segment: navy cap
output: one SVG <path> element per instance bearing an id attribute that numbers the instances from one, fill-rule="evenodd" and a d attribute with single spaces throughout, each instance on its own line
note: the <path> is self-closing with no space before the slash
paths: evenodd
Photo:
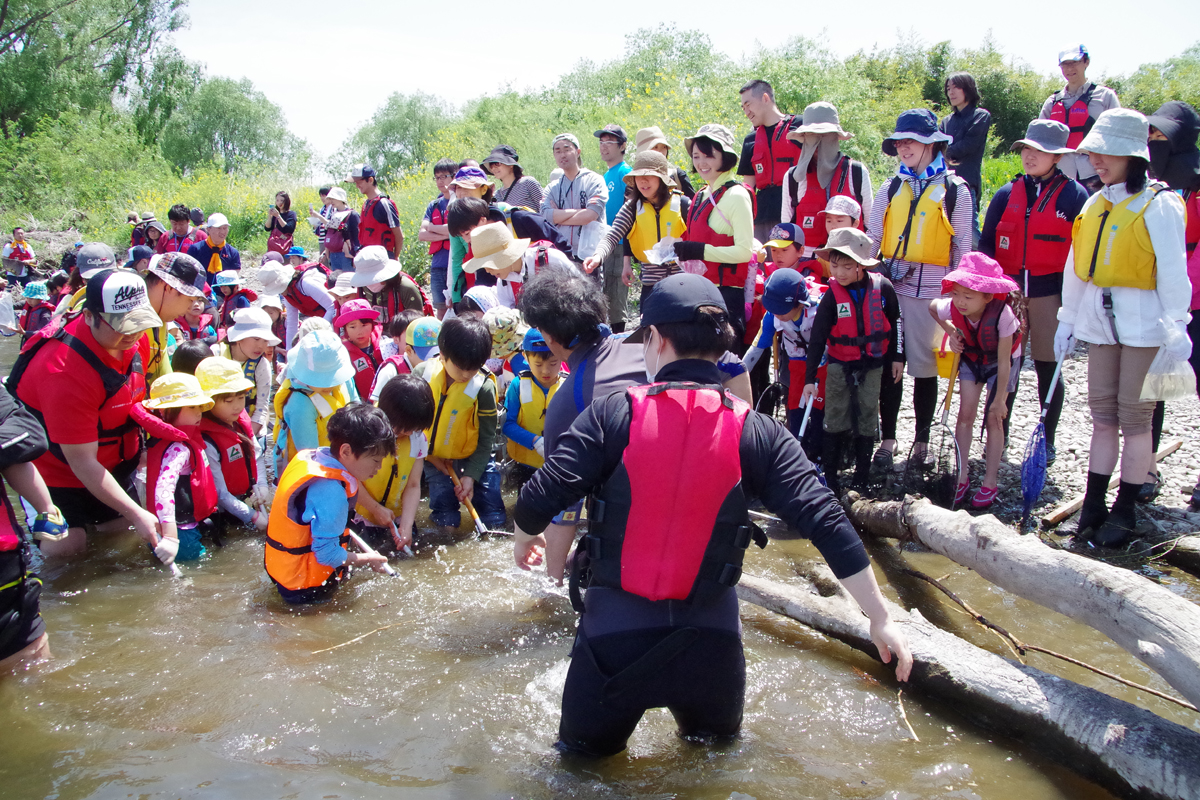
<path id="1" fill-rule="evenodd" d="M 131 248 L 128 252 L 128 259 L 124 266 L 126 268 L 133 268 L 138 261 L 151 259 L 155 254 L 155 250 L 151 247 L 144 245 L 138 245 Z"/>
<path id="2" fill-rule="evenodd" d="M 715 306 L 728 313 L 728 309 L 717 287 L 706 277 L 682 272 L 664 279 L 655 284 L 654 289 L 644 301 L 642 310 L 640 327 L 644 329 L 654 325 L 695 321 L 698 308 L 704 306 Z"/>
<path id="3" fill-rule="evenodd" d="M 799 271 L 789 268 L 779 268 L 771 275 L 766 284 L 762 298 L 762 304 L 765 311 L 776 316 L 783 316 L 793 311 L 797 306 L 811 306 L 805 279 Z"/>
<path id="4" fill-rule="evenodd" d="M 594 132 L 595 138 L 600 138 L 605 135 L 609 135 L 614 137 L 622 144 L 626 143 L 628 138 L 626 133 L 620 125 L 611 123 L 606 125 L 601 129 Z"/>
<path id="5" fill-rule="evenodd" d="M 903 139 L 911 139 L 923 144 L 929 144 L 937 142 L 953 142 L 953 137 L 939 130 L 937 117 L 928 109 L 924 108 L 905 110 L 899 115 L 894 134 L 884 139 L 881 146 L 884 153 L 890 156 L 897 156 L 895 141 Z"/>
<path id="6" fill-rule="evenodd" d="M 793 223 L 778 223 L 771 229 L 768 242 L 764 242 L 764 246 L 783 248 L 793 243 L 803 248 L 805 242 L 805 237 L 803 229 Z"/>

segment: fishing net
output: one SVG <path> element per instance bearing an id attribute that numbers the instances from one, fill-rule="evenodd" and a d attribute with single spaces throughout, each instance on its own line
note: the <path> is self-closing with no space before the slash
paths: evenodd
<path id="1" fill-rule="evenodd" d="M 760 413 L 778 419 L 786 424 L 786 401 L 788 389 L 784 384 L 776 382 L 769 385 L 761 394 L 755 408 Z"/>
<path id="2" fill-rule="evenodd" d="M 1047 454 L 1044 422 L 1039 421 L 1026 446 L 1021 471 L 1021 477 L 1023 501 L 1023 523 L 1027 521 L 1033 507 L 1037 502 L 1045 484 L 1047 461 Z"/>
<path id="3" fill-rule="evenodd" d="M 953 509 L 960 461 L 959 447 L 952 428 L 946 422 L 948 415 L 944 413 L 941 419 L 928 428 L 928 445 L 925 455 L 920 454 L 920 444 L 915 441 L 910 451 L 901 482 L 902 491 L 907 494 L 924 496 L 940 507 Z"/>

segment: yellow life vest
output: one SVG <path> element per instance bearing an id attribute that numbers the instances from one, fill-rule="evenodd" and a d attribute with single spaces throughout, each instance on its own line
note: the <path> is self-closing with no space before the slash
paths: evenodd
<path id="1" fill-rule="evenodd" d="M 149 347 L 149 356 L 144 365 L 146 381 L 148 386 L 164 375 L 172 372 L 169 355 L 167 351 L 167 341 L 168 335 L 166 325 L 159 328 L 152 328 L 145 331 Z"/>
<path id="2" fill-rule="evenodd" d="M 645 253 L 667 235 L 681 240 L 687 227 L 681 212 L 681 193 L 671 192 L 669 202 L 660 210 L 656 210 L 652 204 L 643 200 L 638 200 L 634 221 L 627 238 L 634 257 L 641 264 L 647 264 Z"/>
<path id="3" fill-rule="evenodd" d="M 1156 255 L 1145 223 L 1144 214 L 1153 199 L 1165 191 L 1167 196 L 1181 202 L 1175 193 L 1167 191 L 1166 184 L 1154 183 L 1150 187 L 1155 194 L 1136 212 L 1130 210 L 1131 201 L 1141 197 L 1140 193 L 1126 199 L 1115 205 L 1102 195 L 1097 196 L 1087 209 L 1076 218 L 1073 228 L 1074 265 L 1075 274 L 1084 282 L 1092 282 L 1098 287 L 1122 286 L 1148 290 L 1156 289 Z"/>
<path id="4" fill-rule="evenodd" d="M 546 410 L 549 403 L 566 378 L 561 375 L 547 393 L 537 386 L 530 371 L 521 371 L 519 379 L 519 397 L 521 404 L 517 419 L 517 425 L 536 436 L 542 435 L 544 429 Z M 507 451 L 515 461 L 534 468 L 540 468 L 544 463 L 544 458 L 534 451 L 519 444 L 511 439 L 507 439 Z"/>
<path id="5" fill-rule="evenodd" d="M 277 463 L 289 464 L 298 453 L 291 434 L 284 422 L 284 410 L 287 402 L 294 392 L 303 394 L 311 401 L 317 412 L 318 439 L 320 446 L 329 446 L 327 427 L 328 421 L 334 412 L 348 404 L 349 400 L 344 387 L 340 385 L 328 394 L 315 391 L 293 389 L 291 379 L 285 379 L 277 393 L 274 400 L 274 409 L 276 420 L 274 435 Z M 279 446 L 286 441 L 284 449 Z M 281 460 L 279 456 L 284 456 L 286 460 Z"/>
<path id="6" fill-rule="evenodd" d="M 463 459 L 474 453 L 478 445 L 479 431 L 478 394 L 487 380 L 496 381 L 487 368 L 482 368 L 466 383 L 452 381 L 446 373 L 444 366 L 439 359 L 426 376 L 437 404 L 434 420 L 430 428 L 426 430 L 430 455 L 447 459 Z"/>
<path id="7" fill-rule="evenodd" d="M 313 459 L 315 451 L 305 450 L 290 462 L 280 478 L 269 517 L 264 558 L 265 569 L 270 577 L 278 584 L 290 590 L 299 590 L 322 586 L 334 573 L 336 569 L 320 564 L 312 550 L 312 533 L 310 524 L 302 521 L 303 508 L 301 491 L 312 481 L 319 478 L 338 480 L 342 485 L 351 504 L 357 492 L 358 482 L 347 472 L 324 465 Z M 348 540 L 348 534 L 343 532 L 343 547 Z"/>
<path id="8" fill-rule="evenodd" d="M 958 183 L 948 178 L 945 184 L 935 184 L 927 187 L 914 206 L 912 185 L 906 180 L 902 180 L 902 185 L 889 202 L 884 215 L 881 258 L 894 259 L 945 267 L 950 264 L 952 242 L 955 231 L 946 213 L 944 200 L 947 191 L 957 191 Z"/>
<path id="9" fill-rule="evenodd" d="M 402 496 L 412 475 L 414 464 L 421 455 L 424 445 L 424 435 L 416 434 L 409 437 L 397 440 L 397 453 L 385 458 L 379 471 L 360 485 L 377 502 L 390 509 L 398 518 L 402 510 Z M 360 504 L 358 511 L 366 518 L 366 510 Z"/>

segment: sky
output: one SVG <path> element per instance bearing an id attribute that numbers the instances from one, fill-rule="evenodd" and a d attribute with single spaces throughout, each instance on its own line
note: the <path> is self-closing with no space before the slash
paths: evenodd
<path id="1" fill-rule="evenodd" d="M 776 10 L 756 25 L 730 1 L 699 0 L 655 5 L 534 1 L 502 4 L 460 0 L 451 3 L 373 0 L 330 2 L 248 3 L 243 0 L 190 0 L 187 10 L 190 26 L 174 35 L 174 42 L 188 59 L 205 63 L 209 77 L 248 78 L 285 112 L 292 133 L 308 141 L 319 162 L 332 153 L 395 92 L 436 94 L 457 106 L 483 95 L 548 86 L 585 58 L 599 63 L 623 56 L 626 35 L 639 28 L 670 24 L 707 33 L 715 49 L 735 59 L 803 35 L 823 43 L 838 57 L 891 46 L 914 30 L 925 45 L 949 39 L 955 48 L 978 48 L 990 32 L 1002 53 L 1049 73 L 1056 72 L 1056 54 L 1081 40 L 1092 54 L 1090 77 L 1133 72 L 1141 63 L 1160 62 L 1200 40 L 1200 15 L 1194 0 L 1155 0 L 1153 15 L 1139 15 L 1127 0 L 1092 0 L 1070 17 L 1080 28 L 1069 36 L 1058 21 L 1067 6 L 1049 6 L 1045 21 L 1034 26 L 1034 9 L 1016 4 L 954 2 L 954 17 L 940 15 L 925 23 L 913 12 L 919 4 L 858 0 L 848 16 L 845 3 L 753 3 L 744 9 L 797 9 L 786 16 Z"/>

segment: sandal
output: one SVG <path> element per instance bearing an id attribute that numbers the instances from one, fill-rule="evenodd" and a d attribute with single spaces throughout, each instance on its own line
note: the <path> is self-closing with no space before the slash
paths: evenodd
<path id="1" fill-rule="evenodd" d="M 1160 490 L 1160 480 L 1158 475 L 1154 473 L 1147 473 L 1148 480 L 1141 487 L 1136 498 L 1137 502 L 1142 503 L 1150 503 L 1158 497 Z"/>
<path id="2" fill-rule="evenodd" d="M 995 500 L 998 494 L 998 487 L 994 488 L 989 488 L 981 486 L 971 500 L 971 504 L 974 509 L 982 510 L 991 506 Z"/>
<path id="3" fill-rule="evenodd" d="M 954 499 L 952 507 L 958 507 L 964 502 L 969 491 L 969 481 L 957 485 Z"/>
<path id="4" fill-rule="evenodd" d="M 894 461 L 892 452 L 879 447 L 875 453 L 872 460 L 872 467 L 884 475 L 893 469 Z"/>

